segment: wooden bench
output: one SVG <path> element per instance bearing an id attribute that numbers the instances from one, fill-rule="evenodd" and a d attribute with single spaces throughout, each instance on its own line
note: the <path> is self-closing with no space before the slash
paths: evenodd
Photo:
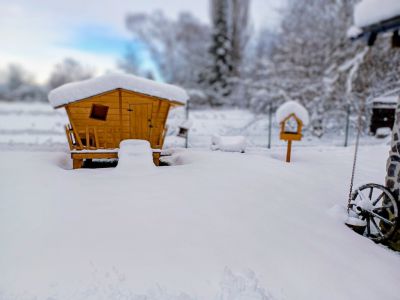
<path id="1" fill-rule="evenodd" d="M 118 149 L 114 150 L 116 151 L 107 151 L 109 150 L 101 151 L 102 150 L 90 151 L 85 150 L 83 151 L 72 151 L 71 153 L 71 157 L 73 161 L 73 169 L 78 169 L 82 168 L 84 160 L 101 159 L 118 159 Z M 156 166 L 160 165 L 161 150 L 154 150 L 153 153 L 153 161 Z"/>

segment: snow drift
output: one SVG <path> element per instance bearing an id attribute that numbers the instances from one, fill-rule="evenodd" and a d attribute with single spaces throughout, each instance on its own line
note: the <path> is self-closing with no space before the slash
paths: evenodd
<path id="1" fill-rule="evenodd" d="M 310 300 L 399 299 L 397 286 L 400 275 L 400 256 L 352 232 L 343 223 L 346 212 L 346 199 L 353 149 L 319 147 L 295 149 L 299 163 L 288 165 L 264 152 L 241 155 L 222 152 L 183 150 L 173 153 L 173 159 L 183 163 L 178 166 L 158 168 L 153 172 L 117 172 L 113 169 L 68 171 L 60 168 L 55 162 L 69 157 L 67 153 L 47 152 L 3 152 L 0 158 L 2 177 L 0 184 L 0 299 L 9 300 L 55 299 L 60 300 L 113 300 L 117 299 L 148 300 Z M 385 164 L 389 146 L 369 146 L 360 151 L 360 160 L 367 162 L 356 178 L 357 182 L 383 182 L 385 177 Z M 274 156 L 284 155 L 282 149 L 276 148 Z M 233 270 L 224 272 L 226 266 Z"/>

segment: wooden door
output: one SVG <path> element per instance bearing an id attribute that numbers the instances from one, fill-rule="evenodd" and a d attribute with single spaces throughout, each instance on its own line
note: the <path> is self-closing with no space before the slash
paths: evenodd
<path id="1" fill-rule="evenodd" d="M 152 104 L 129 104 L 130 126 L 130 138 L 133 139 L 150 140 L 150 133 L 152 126 Z"/>

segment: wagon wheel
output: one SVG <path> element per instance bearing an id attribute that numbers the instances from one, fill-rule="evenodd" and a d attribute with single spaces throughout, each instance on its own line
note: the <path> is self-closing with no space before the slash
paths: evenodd
<path id="1" fill-rule="evenodd" d="M 358 218 L 362 225 L 360 233 L 372 240 L 376 242 L 382 242 L 390 238 L 396 230 L 399 222 L 398 204 L 391 192 L 383 186 L 375 184 L 366 184 L 354 192 L 349 207 L 349 216 Z"/>

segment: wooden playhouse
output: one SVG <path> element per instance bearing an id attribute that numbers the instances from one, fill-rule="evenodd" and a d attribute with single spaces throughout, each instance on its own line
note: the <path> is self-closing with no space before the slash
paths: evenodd
<path id="1" fill-rule="evenodd" d="M 119 146 L 121 141 L 131 139 L 147 140 L 152 146 L 154 163 L 159 166 L 159 160 L 167 129 L 166 124 L 169 110 L 174 107 L 185 104 L 189 97 L 183 89 L 173 86 L 126 74 L 113 74 L 74 83 L 67 84 L 50 92 L 49 99 L 54 108 L 65 108 L 70 124 L 66 125 L 66 133 L 73 161 L 74 169 L 81 168 L 84 160 L 101 159 L 117 159 Z"/>

